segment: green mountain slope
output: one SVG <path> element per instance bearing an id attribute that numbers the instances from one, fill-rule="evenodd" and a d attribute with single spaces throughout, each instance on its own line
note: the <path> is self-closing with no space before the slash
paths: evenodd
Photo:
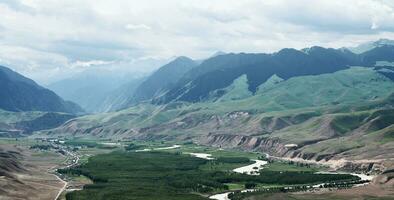
<path id="1" fill-rule="evenodd" d="M 131 90 L 134 86 L 135 80 L 139 79 L 134 77 L 130 75 L 119 73 L 115 73 L 108 70 L 103 70 L 97 69 L 95 70 L 88 70 L 82 73 L 70 78 L 66 79 L 53 83 L 48 86 L 51 90 L 55 91 L 58 94 L 63 98 L 77 103 L 87 112 L 92 113 L 100 112 L 107 109 L 111 104 L 117 105 L 116 99 L 114 103 L 110 97 L 116 95 L 124 94 L 133 95 L 126 92 L 129 90 L 122 90 L 121 93 L 117 93 L 118 88 L 122 87 L 123 85 L 127 85 Z"/>
<path id="2" fill-rule="evenodd" d="M 29 112 L 15 112 L 5 111 L 0 109 L 0 137 L 17 137 L 29 135 L 33 132 L 36 131 L 54 128 L 59 126 L 69 120 L 76 117 L 75 115 L 65 113 L 33 111 Z"/>
<path id="3" fill-rule="evenodd" d="M 370 68 L 354 67 L 350 69 L 339 71 L 335 73 L 312 76 L 295 77 L 285 81 L 279 82 L 269 89 L 258 92 L 255 96 L 245 99 L 223 103 L 219 105 L 215 104 L 216 109 L 225 109 L 237 107 L 240 110 L 258 110 L 262 112 L 321 106 L 327 106 L 341 104 L 348 104 L 356 102 L 363 102 L 386 97 L 393 92 L 394 82 Z"/>
<path id="4" fill-rule="evenodd" d="M 214 101 L 220 102 L 236 100 L 242 99 L 253 96 L 253 93 L 248 90 L 249 85 L 248 84 L 248 80 L 246 75 L 243 75 L 236 79 L 235 79 L 231 85 L 223 89 L 217 90 L 213 92 L 210 96 L 210 98 L 212 98 L 219 97 Z"/>

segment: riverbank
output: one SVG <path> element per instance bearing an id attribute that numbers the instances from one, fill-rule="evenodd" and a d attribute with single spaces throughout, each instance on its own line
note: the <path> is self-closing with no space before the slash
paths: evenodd
<path id="1" fill-rule="evenodd" d="M 264 164 L 265 166 L 268 162 L 267 161 L 259 160 L 252 160 L 256 163 L 253 164 L 238 168 L 234 169 L 233 171 L 238 173 L 252 175 L 259 175 L 259 171 L 264 168 Z"/>
<path id="2" fill-rule="evenodd" d="M 181 145 L 171 145 L 173 146 L 163 147 L 151 148 L 147 148 L 140 150 L 135 150 L 135 152 L 144 152 L 153 151 L 168 150 L 177 149 L 181 147 Z"/>

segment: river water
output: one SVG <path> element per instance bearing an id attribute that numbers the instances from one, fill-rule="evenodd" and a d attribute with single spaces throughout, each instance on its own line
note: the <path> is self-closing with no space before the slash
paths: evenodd
<path id="1" fill-rule="evenodd" d="M 258 175 L 257 171 L 263 168 L 263 166 L 267 164 L 267 161 L 257 160 L 253 160 L 257 162 L 256 163 L 235 169 L 232 171 L 240 173 L 245 173 L 249 175 Z M 210 199 L 221 200 L 230 200 L 227 196 L 232 192 L 226 192 L 224 193 L 216 194 L 209 197 Z M 370 181 L 375 177 L 373 176 L 364 174 L 350 173 L 350 174 L 358 177 L 362 180 L 366 180 Z M 316 173 L 333 174 L 349 174 L 349 173 L 339 172 L 318 172 Z M 319 188 L 322 185 L 324 185 L 324 182 L 323 184 L 318 184 L 311 187 L 315 188 Z M 242 192 L 250 192 L 255 190 L 253 189 L 247 189 L 245 190 L 240 191 Z M 366 183 L 362 184 L 357 184 L 352 187 L 357 187 L 362 186 L 367 184 L 369 183 Z M 258 167 L 258 169 L 254 169 L 252 168 Z"/>

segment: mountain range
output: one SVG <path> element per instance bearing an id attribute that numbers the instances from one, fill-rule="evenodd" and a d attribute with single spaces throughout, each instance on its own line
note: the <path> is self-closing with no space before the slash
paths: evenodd
<path id="1" fill-rule="evenodd" d="M 380 72 L 392 79 L 392 73 L 385 72 L 385 68 L 393 62 L 392 56 L 394 49 L 392 40 L 381 40 L 365 44 L 352 48 L 342 48 L 338 49 L 326 48 L 316 46 L 299 50 L 287 48 L 271 54 L 260 53 L 256 54 L 248 53 L 227 53 L 220 52 L 204 60 L 195 60 L 182 56 L 166 64 L 145 78 L 122 77 L 118 75 L 101 77 L 97 76 L 83 76 L 55 83 L 49 86 L 64 98 L 77 102 L 86 110 L 91 113 L 116 111 L 144 102 L 150 102 L 154 104 L 164 104 L 176 101 L 183 101 L 192 103 L 209 100 L 213 97 L 218 98 L 226 93 L 221 90 L 229 86 L 232 82 L 242 75 L 245 75 L 248 81 L 248 90 L 253 94 L 257 93 L 258 87 L 274 75 L 284 80 L 300 76 L 325 74 L 347 69 L 351 66 L 380 67 Z"/>
<path id="2" fill-rule="evenodd" d="M 35 137 L 77 137 L 117 139 L 186 141 L 212 146 L 244 149 L 268 152 L 273 155 L 315 160 L 348 159 L 374 159 L 391 158 L 394 154 L 392 147 L 394 143 L 394 100 L 394 47 L 389 40 L 380 40 L 376 45 L 357 54 L 346 48 L 337 49 L 318 47 L 313 47 L 300 50 L 292 49 L 283 49 L 275 53 L 268 54 L 234 53 L 220 54 L 201 61 L 195 60 L 185 57 L 179 57 L 163 66 L 147 77 L 133 80 L 121 86 L 108 96 L 100 109 L 103 113 L 68 118 L 64 123 L 32 129 Z M 18 121 L 12 121 L 14 127 L 21 126 Z M 22 79 L 31 84 L 32 80 Z M 42 113 L 40 119 L 46 119 Z M 43 124 L 42 120 L 35 121 Z M 35 120 L 37 116 L 28 120 Z"/>
<path id="3" fill-rule="evenodd" d="M 284 49 L 276 53 L 270 54 L 230 54 L 218 56 L 205 61 L 199 66 L 190 71 L 167 93 L 162 97 L 154 99 L 154 102 L 158 102 L 167 103 L 174 100 L 193 102 L 197 102 L 205 99 L 209 97 L 211 92 L 228 86 L 237 78 L 243 74 L 247 75 L 249 88 L 249 92 L 256 93 L 258 86 L 267 81 L 271 76 L 276 75 L 285 80 L 289 79 L 293 77 L 309 75 L 317 75 L 327 73 L 331 73 L 349 68 L 349 66 L 359 66 L 374 67 L 377 61 L 382 61 L 393 62 L 394 46 L 385 45 L 377 47 L 361 54 L 355 54 L 348 50 L 344 49 L 328 49 L 320 47 L 313 47 L 301 50 L 289 49 Z"/>
<path id="4" fill-rule="evenodd" d="M 361 53 L 354 53 L 346 48 L 336 49 L 313 47 L 300 50 L 286 49 L 270 54 L 251 54 L 247 53 L 233 54 L 222 54 L 206 59 L 200 63 L 184 57 L 179 58 L 156 71 L 138 86 L 124 109 L 114 112 L 88 115 L 72 119 L 54 129 L 35 132 L 37 137 L 77 137 L 117 139 L 186 141 L 224 148 L 238 148 L 247 150 L 262 151 L 278 156 L 325 161 L 345 159 L 366 159 L 375 160 L 393 158 L 394 151 L 391 147 L 394 143 L 394 100 L 393 64 L 394 58 L 394 46 L 389 44 L 377 46 Z M 376 162 L 374 167 L 379 167 L 380 162 Z"/>
<path id="5" fill-rule="evenodd" d="M 49 86 L 63 97 L 79 102 L 88 112 L 110 112 L 120 110 L 144 102 L 150 102 L 154 104 L 164 104 L 176 101 L 183 101 L 192 103 L 219 98 L 226 93 L 221 89 L 228 87 L 241 75 L 245 75 L 247 79 L 248 91 L 255 95 L 259 86 L 275 75 L 281 79 L 287 80 L 293 77 L 331 73 L 341 70 L 347 69 L 351 66 L 359 66 L 380 68 L 380 73 L 392 79 L 392 73 L 388 72 L 387 66 L 392 65 L 394 47 L 391 40 L 381 40 L 365 44 L 353 49 L 343 48 L 338 49 L 326 48 L 316 46 L 299 50 L 293 49 L 283 49 L 273 54 L 258 53 L 260 54 L 242 53 L 237 54 L 220 52 L 204 60 L 195 60 L 182 56 L 168 63 L 144 78 L 137 79 L 130 77 L 128 81 L 119 81 L 119 78 L 95 78 L 96 81 L 87 81 L 86 77 L 57 83 Z M 357 54 L 355 49 L 365 49 Z M 85 87 L 85 82 L 90 84 Z"/>

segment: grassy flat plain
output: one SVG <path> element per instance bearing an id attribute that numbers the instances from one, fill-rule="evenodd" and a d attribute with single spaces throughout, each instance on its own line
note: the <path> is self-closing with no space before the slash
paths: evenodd
<path id="1" fill-rule="evenodd" d="M 352 180 L 358 178 L 348 175 L 340 175 L 314 174 L 309 171 L 303 171 L 302 167 L 299 171 L 273 171 L 267 170 L 259 176 L 253 176 L 224 171 L 212 166 L 229 164 L 230 160 L 222 159 L 224 163 L 219 163 L 219 158 L 216 162 L 193 157 L 180 153 L 156 151 L 150 152 L 132 152 L 116 151 L 111 153 L 98 155 L 90 158 L 88 162 L 78 167 L 66 170 L 60 170 L 61 173 L 77 175 L 82 174 L 92 179 L 94 184 L 86 185 L 82 191 L 76 191 L 66 194 L 67 199 L 166 199 L 180 199 L 184 200 L 193 199 L 205 199 L 212 194 L 226 191 L 232 189 L 241 189 L 245 183 L 253 182 L 264 186 L 275 185 L 313 184 L 334 181 Z"/>

